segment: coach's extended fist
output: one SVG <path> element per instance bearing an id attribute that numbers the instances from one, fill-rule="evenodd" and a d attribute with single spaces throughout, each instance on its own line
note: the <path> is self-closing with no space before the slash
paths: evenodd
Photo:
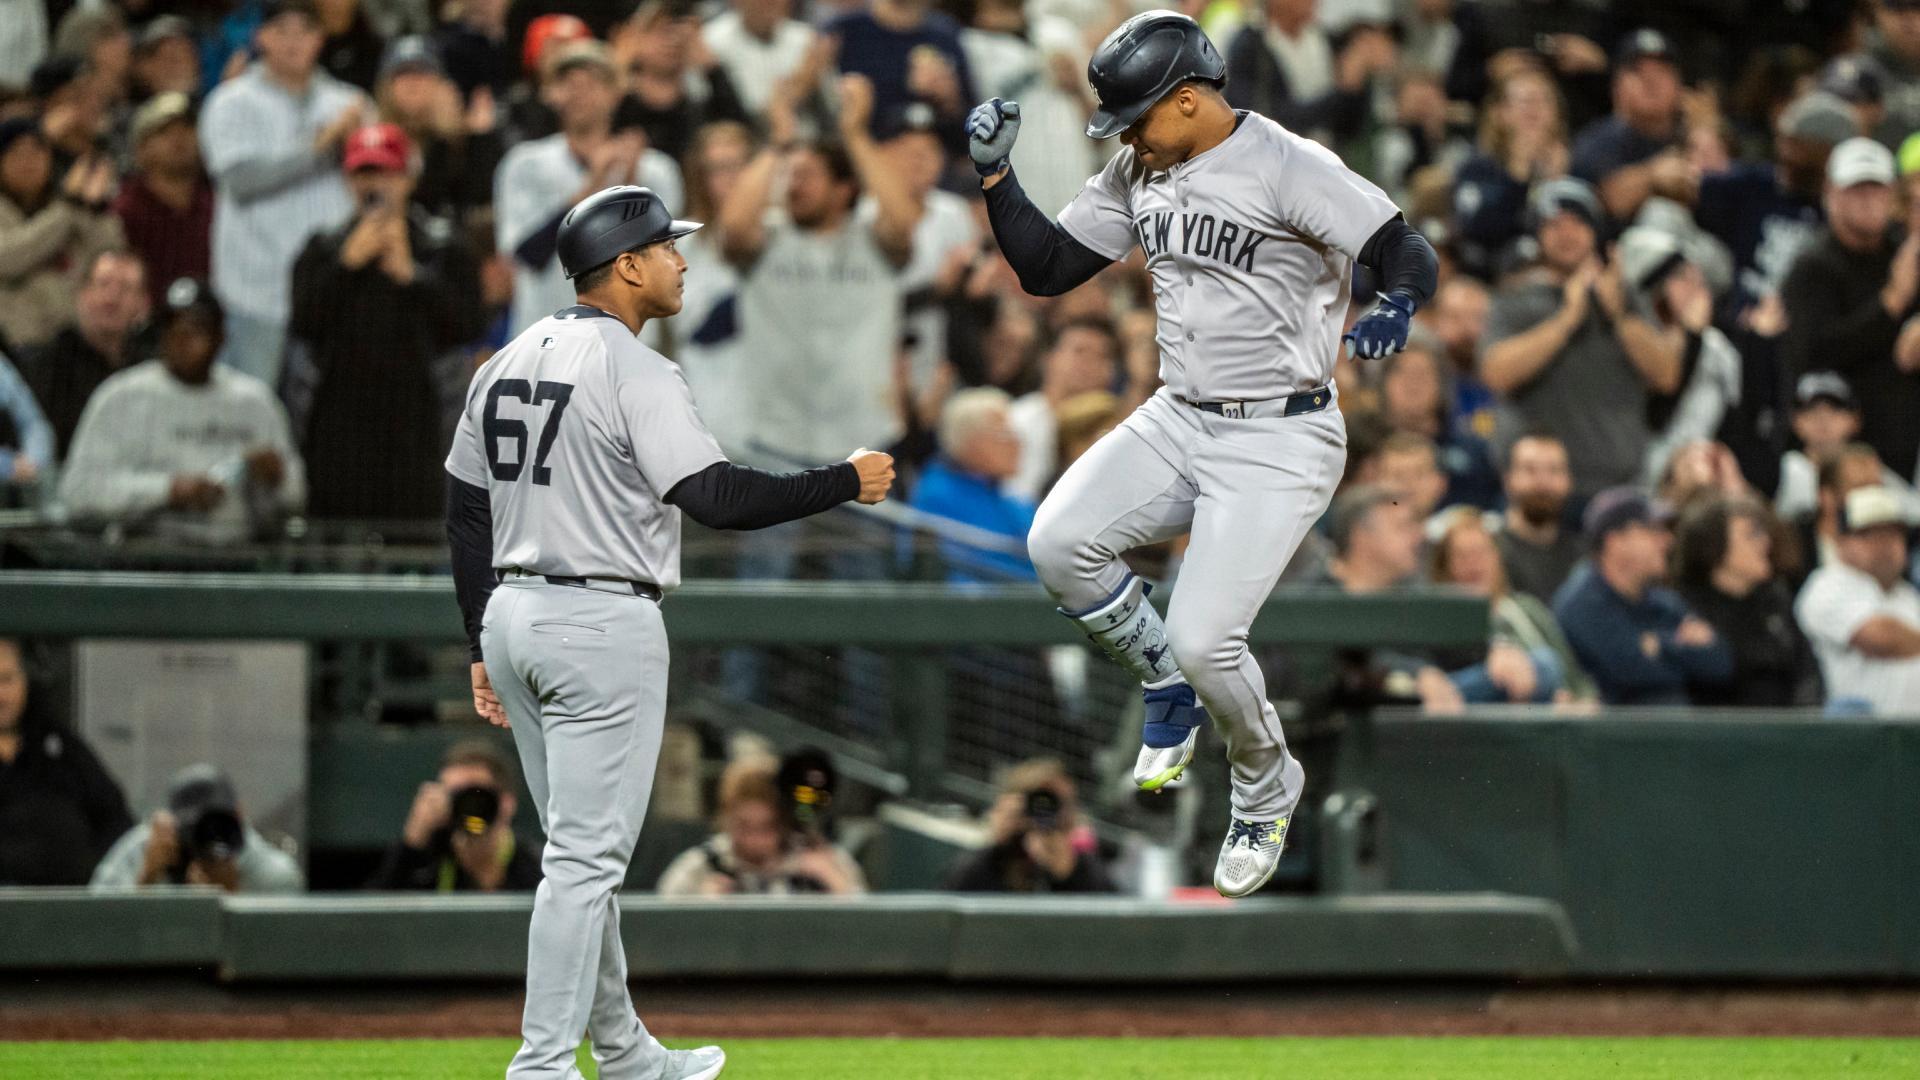
<path id="1" fill-rule="evenodd" d="M 855 451 L 847 460 L 852 463 L 860 479 L 860 492 L 856 499 L 861 503 L 869 505 L 880 503 L 892 488 L 895 476 L 892 457 L 888 454 L 862 448 Z"/>
<path id="2" fill-rule="evenodd" d="M 969 153 L 977 172 L 984 177 L 990 177 L 1003 170 L 1017 137 L 1020 124 L 1020 105 L 1016 102 L 995 98 L 974 108 L 967 117 L 966 130 L 969 137 Z"/>

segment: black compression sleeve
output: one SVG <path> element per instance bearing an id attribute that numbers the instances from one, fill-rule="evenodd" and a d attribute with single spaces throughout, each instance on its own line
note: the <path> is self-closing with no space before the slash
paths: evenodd
<path id="1" fill-rule="evenodd" d="M 1359 262 L 1377 273 L 1379 291 L 1385 293 L 1400 292 L 1412 298 L 1416 306 L 1423 305 L 1432 295 L 1437 286 L 1438 263 L 1437 254 L 1425 238 L 1409 226 L 1401 216 L 1396 215 L 1380 227 L 1363 245 Z"/>
<path id="2" fill-rule="evenodd" d="M 668 492 L 665 499 L 701 524 L 716 529 L 745 530 L 760 529 L 815 514 L 859 497 L 861 479 L 850 461 L 780 475 L 723 461 L 680 480 Z"/>
<path id="3" fill-rule="evenodd" d="M 447 488 L 446 528 L 452 556 L 452 570 L 457 598 L 469 639 L 472 661 L 481 662 L 480 634 L 483 615 L 489 598 L 497 583 L 493 561 L 493 544 L 490 501 L 487 490 L 467 483 L 449 474 Z"/>
<path id="4" fill-rule="evenodd" d="M 1080 243 L 1035 206 L 1020 187 L 1016 175 L 1009 169 L 998 183 L 984 192 L 992 229 L 1003 255 L 1015 270 L 1024 290 L 1035 296 L 1060 295 L 1089 280 L 1112 261 Z"/>

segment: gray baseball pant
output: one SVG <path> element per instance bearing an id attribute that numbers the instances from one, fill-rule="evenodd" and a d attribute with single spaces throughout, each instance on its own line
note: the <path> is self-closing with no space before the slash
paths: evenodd
<path id="1" fill-rule="evenodd" d="M 1164 387 L 1070 467 L 1040 506 L 1027 543 L 1040 578 L 1066 613 L 1091 612 L 1107 604 L 1127 586 L 1131 573 L 1118 556 L 1130 549 L 1191 533 L 1165 623 L 1165 636 L 1178 667 L 1207 709 L 1226 746 L 1233 779 L 1232 801 L 1236 817 L 1268 822 L 1290 813 L 1300 797 L 1305 772 L 1288 751 L 1277 713 L 1267 700 L 1265 679 L 1247 644 L 1251 623 L 1314 522 L 1327 508 L 1344 469 L 1346 436 L 1343 419 L 1335 406 L 1291 417 L 1227 418 L 1177 402 Z"/>
<path id="2" fill-rule="evenodd" d="M 628 992 L 625 955 L 620 935 L 618 897 L 650 797 L 663 731 L 669 652 L 658 604 L 616 584 L 595 582 L 584 588 L 509 577 L 495 591 L 486 610 L 481 641 L 489 679 L 506 710 L 532 798 L 547 838 L 530 932 L 522 1046 L 507 1069 L 508 1080 L 581 1080 L 575 1053 L 585 1032 L 604 1080 L 653 1080 L 665 1066 L 664 1050 L 639 1020 Z"/>

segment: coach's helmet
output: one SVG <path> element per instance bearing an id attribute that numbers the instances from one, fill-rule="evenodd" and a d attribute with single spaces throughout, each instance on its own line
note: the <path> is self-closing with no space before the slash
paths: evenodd
<path id="1" fill-rule="evenodd" d="M 1127 19 L 1099 45 L 1088 65 L 1088 81 L 1099 103 L 1085 131 L 1091 137 L 1104 140 L 1122 132 L 1150 107 L 1186 80 L 1199 79 L 1225 85 L 1226 63 L 1194 18 L 1165 9 L 1145 12 Z"/>
<path id="2" fill-rule="evenodd" d="M 609 262 L 620 255 L 659 242 L 685 236 L 701 228 L 701 223 L 674 219 L 660 198 L 648 188 L 624 184 L 602 190 L 577 203 L 562 220 L 556 242 L 557 254 L 564 273 L 570 280 Z"/>

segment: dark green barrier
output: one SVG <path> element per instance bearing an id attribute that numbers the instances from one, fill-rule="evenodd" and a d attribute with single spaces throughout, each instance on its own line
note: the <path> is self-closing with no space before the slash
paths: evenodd
<path id="1" fill-rule="evenodd" d="M 448 577 L 259 574 L 160 574 L 0 570 L 0 635 L 55 637 L 226 638 L 337 640 L 456 640 L 463 632 Z M 791 644 L 858 645 L 903 649 L 940 646 L 1077 644 L 1084 640 L 1072 623 L 1059 615 L 1037 586 L 965 586 L 904 582 L 751 582 L 702 580 L 686 583 L 663 606 L 675 645 Z M 1288 593 L 1269 603 L 1253 627 L 1256 643 L 1325 647 L 1361 643 L 1452 646 L 1484 640 L 1487 630 L 1486 602 L 1441 592 L 1351 598 L 1335 592 Z"/>
<path id="2" fill-rule="evenodd" d="M 894 977 L 1106 983 L 1402 976 L 1473 978 L 1549 977 L 1567 972 L 1577 949 L 1563 914 L 1544 901 L 1498 896 L 1262 900 L 1230 904 L 1170 905 L 1111 898 L 974 899 L 924 894 L 850 899 L 746 898 L 692 902 L 623 895 L 622 933 L 632 975 L 761 979 Z M 515 979 L 522 977 L 532 898 L 376 896 L 232 897 L 196 890 L 170 895 L 89 896 L 70 890 L 0 890 L 0 970 L 156 968 L 209 968 L 228 981 Z M 12 931 L 31 926 L 35 940 Z"/>
<path id="3" fill-rule="evenodd" d="M 1351 743 L 1342 787 L 1368 789 L 1379 802 L 1389 886 L 1419 892 L 1488 890 L 1553 899 L 1565 907 L 1582 945 L 1582 973 L 1698 977 L 1920 977 L 1920 828 L 1920 723 L 1716 713 L 1530 720 L 1380 717 Z"/>

